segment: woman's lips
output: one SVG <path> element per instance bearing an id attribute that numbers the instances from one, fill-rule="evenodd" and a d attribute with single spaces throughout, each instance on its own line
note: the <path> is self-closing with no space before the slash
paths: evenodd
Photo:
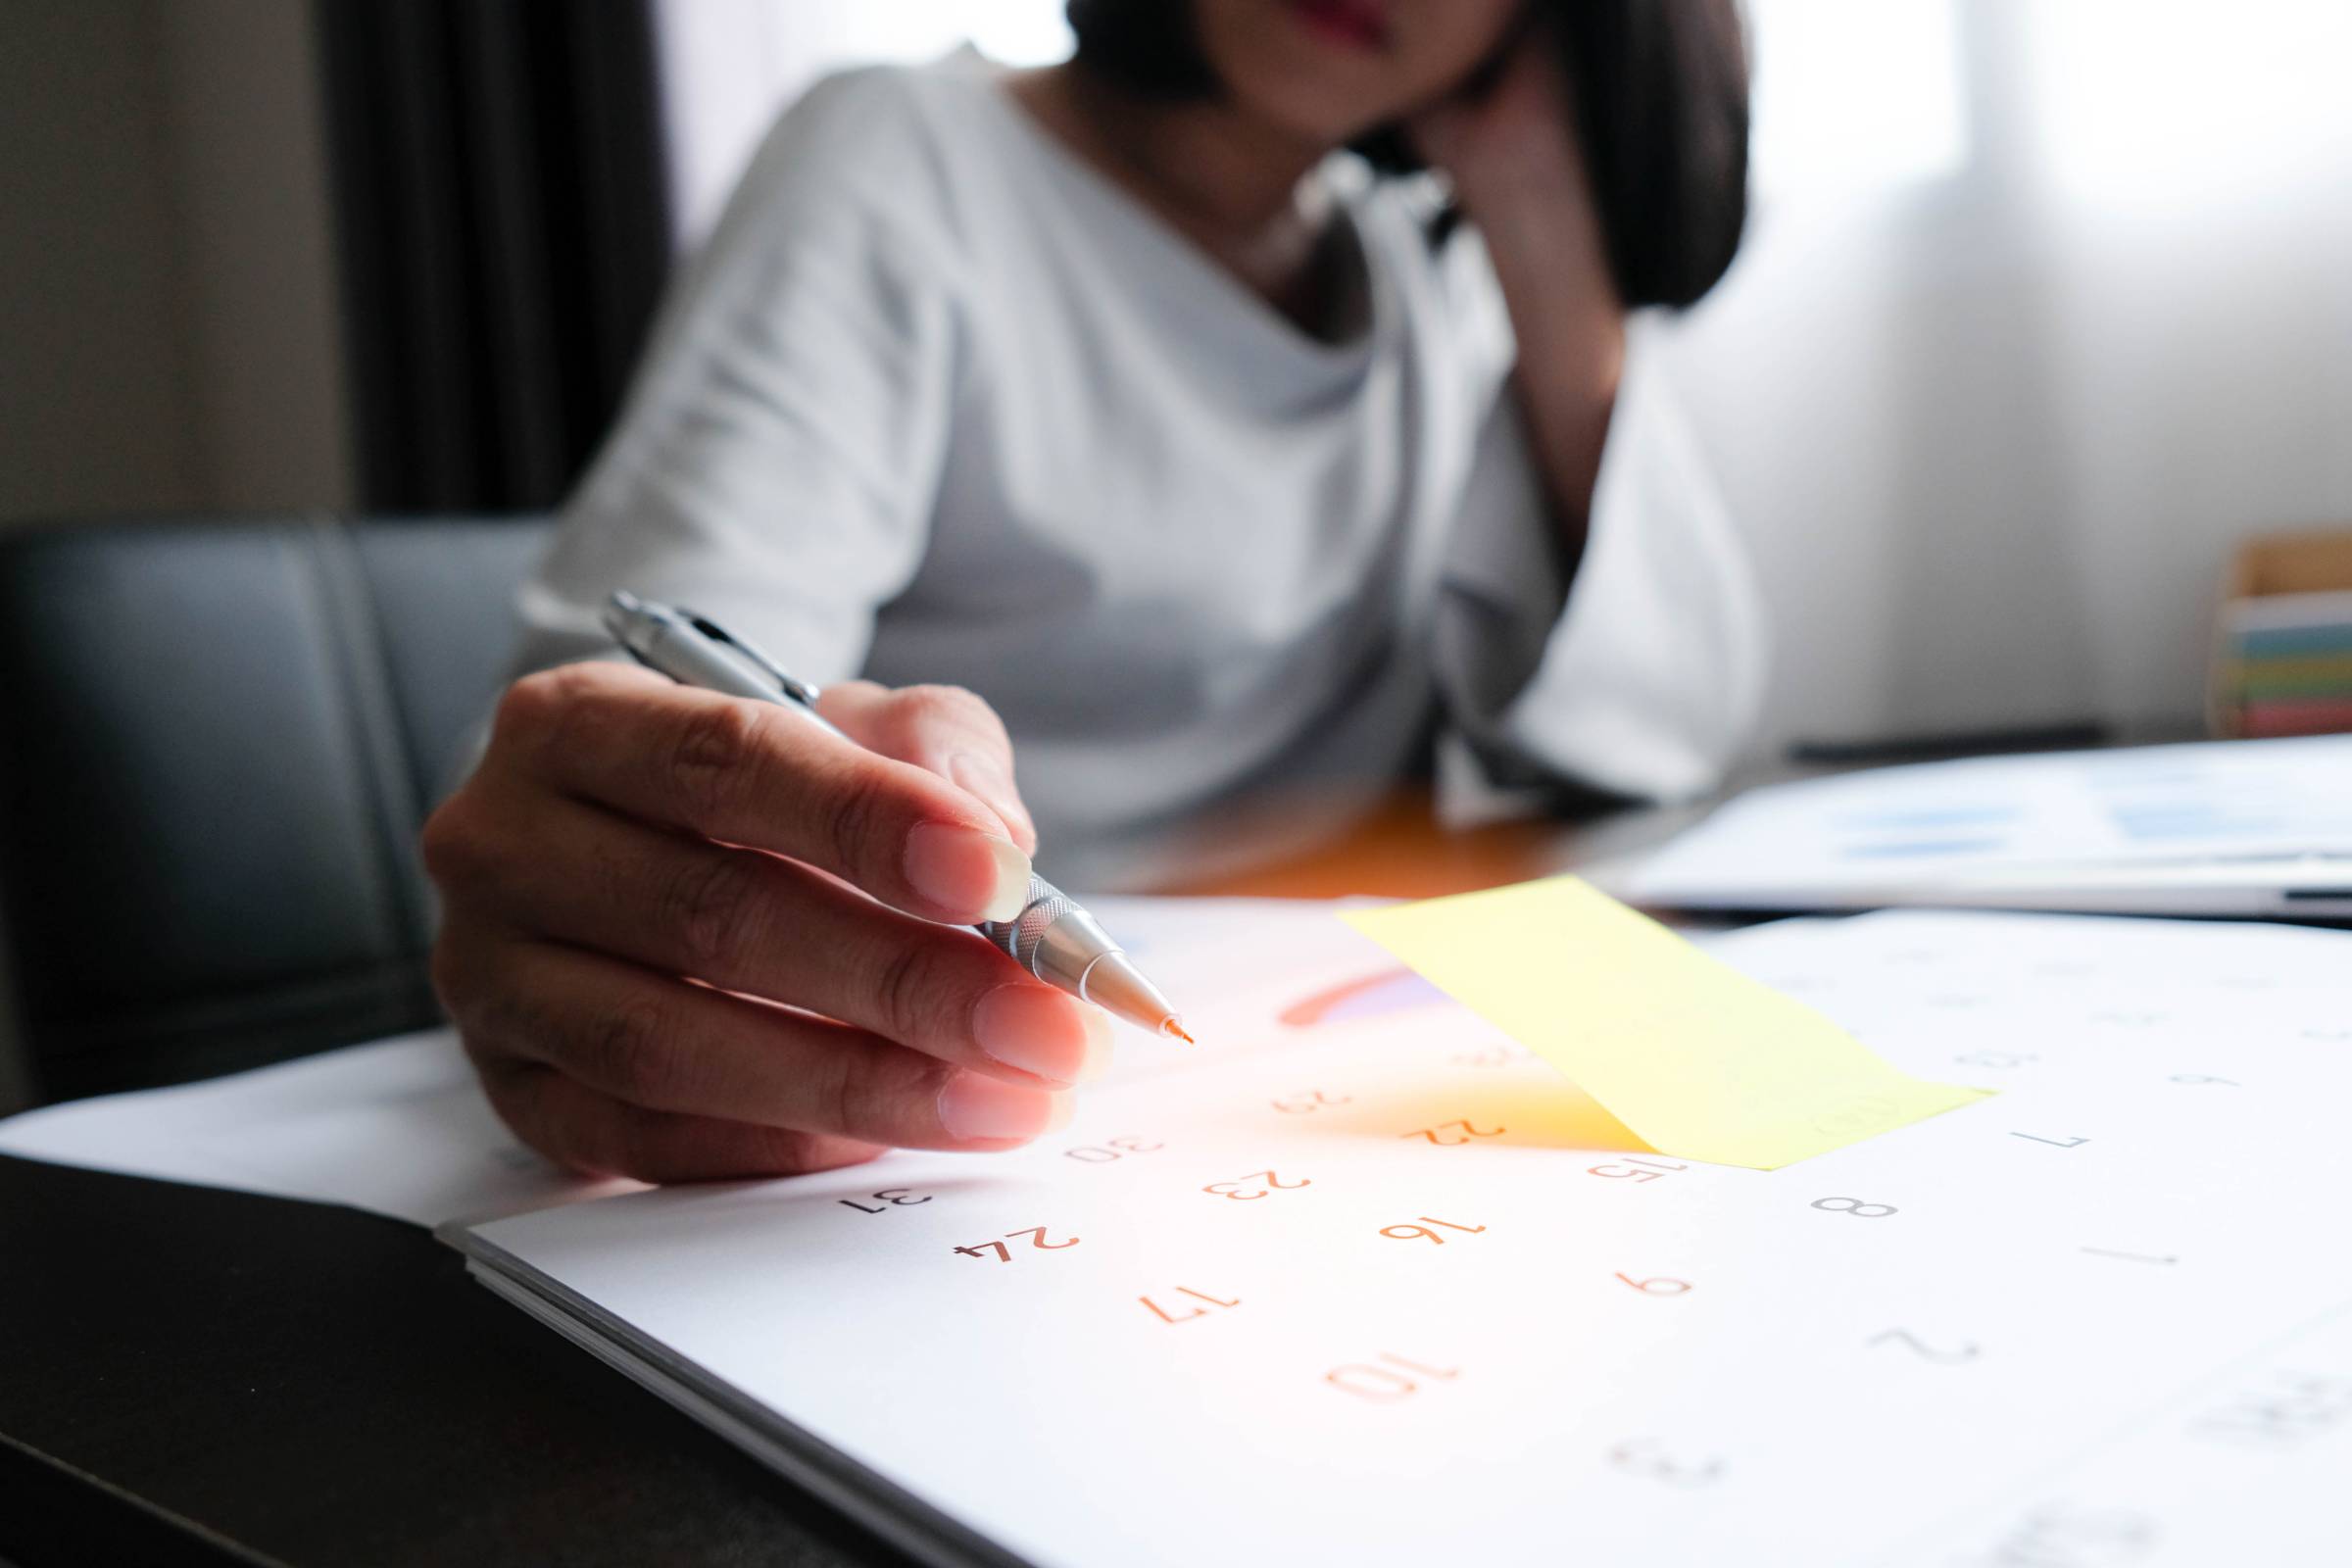
<path id="1" fill-rule="evenodd" d="M 1390 26 L 1385 5 L 1379 0 L 1290 0 L 1292 10 L 1307 29 L 1329 41 L 1364 51 L 1384 50 L 1390 42 Z"/>

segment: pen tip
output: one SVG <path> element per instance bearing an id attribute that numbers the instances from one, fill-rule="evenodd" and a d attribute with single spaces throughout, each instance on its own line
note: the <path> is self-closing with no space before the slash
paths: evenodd
<path id="1" fill-rule="evenodd" d="M 1173 1037 L 1189 1045 L 1198 1044 L 1176 1018 L 1171 1016 L 1163 1020 L 1160 1027 L 1162 1033 Z"/>

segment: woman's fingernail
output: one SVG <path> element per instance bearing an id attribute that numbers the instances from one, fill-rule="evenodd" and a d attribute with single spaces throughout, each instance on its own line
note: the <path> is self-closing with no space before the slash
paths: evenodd
<path id="1" fill-rule="evenodd" d="M 908 833 L 904 853 L 904 870 L 913 889 L 935 905 L 979 920 L 1000 921 L 1016 917 L 1027 903 L 1031 867 L 1027 856 L 1009 840 L 956 823 L 930 822 L 919 824 Z"/>
<path id="2" fill-rule="evenodd" d="M 972 1008 L 972 1035 L 980 1050 L 997 1062 L 1062 1084 L 1082 1082 L 1098 1051 L 1092 1018 L 1101 1016 L 1100 1010 L 1040 983 L 1012 982 L 989 990 Z"/>
<path id="3" fill-rule="evenodd" d="M 957 1140 L 1029 1140 L 1067 1122 L 1066 1096 L 985 1077 L 973 1072 L 957 1072 L 939 1094 L 937 1109 L 941 1125 L 951 1138 Z"/>
<path id="4" fill-rule="evenodd" d="M 1017 835 L 1025 829 L 1033 832 L 1033 825 L 1009 774 L 1000 763 L 980 754 L 959 752 L 950 761 L 948 771 L 953 782 L 990 807 L 1004 822 L 1009 832 Z"/>

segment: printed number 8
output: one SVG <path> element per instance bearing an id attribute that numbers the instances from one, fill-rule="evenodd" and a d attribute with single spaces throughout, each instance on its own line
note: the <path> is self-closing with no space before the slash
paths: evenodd
<path id="1" fill-rule="evenodd" d="M 1868 1218 L 1883 1217 L 1898 1212 L 1896 1205 L 1867 1201 L 1845 1197 L 1832 1197 L 1813 1200 L 1810 1206 L 1816 1209 L 1832 1212 L 1840 1212 Z"/>

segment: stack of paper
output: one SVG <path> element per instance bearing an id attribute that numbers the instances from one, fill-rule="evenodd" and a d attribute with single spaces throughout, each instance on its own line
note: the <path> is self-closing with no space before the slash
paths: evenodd
<path id="1" fill-rule="evenodd" d="M 1611 886 L 1637 902 L 1671 907 L 1795 910 L 1923 905 L 2228 916 L 2352 917 L 2352 736 L 2212 743 L 1958 760 L 1862 771 L 1754 790 L 1731 802 Z"/>

